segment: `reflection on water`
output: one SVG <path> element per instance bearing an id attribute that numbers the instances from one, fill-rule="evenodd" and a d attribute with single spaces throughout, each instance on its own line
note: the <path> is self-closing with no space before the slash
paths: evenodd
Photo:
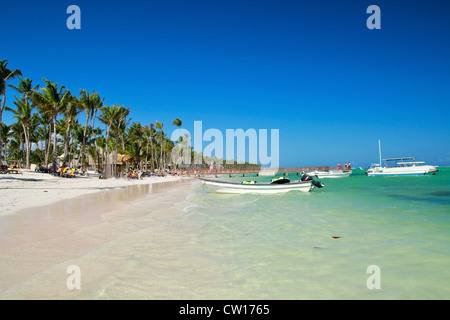
<path id="1" fill-rule="evenodd" d="M 141 184 L 118 188 L 111 188 L 111 189 L 75 198 L 63 200 L 45 206 L 24 210 L 22 212 L 32 212 L 33 216 L 39 213 L 44 213 L 46 214 L 51 213 L 64 214 L 72 212 L 81 211 L 92 209 L 92 206 L 99 205 L 103 206 L 111 202 L 117 202 L 132 201 L 149 194 L 157 192 L 167 187 L 175 185 L 180 183 L 180 181 L 172 181 L 168 182 L 164 182 L 152 184 Z"/>
<path id="2" fill-rule="evenodd" d="M 80 264 L 86 274 L 102 276 L 130 255 L 127 250 L 134 250 L 134 245 L 140 245 L 143 241 L 125 240 L 129 237 L 139 236 L 140 232 L 166 221 L 177 214 L 182 216 L 183 210 L 173 210 L 174 206 L 186 196 L 189 184 L 182 181 L 173 181 L 154 184 L 137 184 L 125 188 L 113 189 L 69 200 L 59 201 L 53 204 L 31 209 L 0 217 L 0 299 L 8 297 L 27 299 L 50 297 L 70 294 L 65 285 L 67 275 L 65 269 L 67 265 Z M 161 212 L 167 213 L 165 208 L 171 208 L 167 214 L 157 214 Z M 144 237 L 144 243 L 154 232 Z M 113 251 L 105 253 L 109 248 Z M 82 265 L 83 260 L 88 266 Z M 72 259 L 77 259 L 76 264 Z"/>
<path id="3" fill-rule="evenodd" d="M 398 200 L 410 201 L 427 202 L 439 205 L 439 204 L 444 205 L 450 205 L 450 199 L 449 195 L 444 194 L 444 195 L 437 193 L 438 194 L 428 193 L 425 197 L 423 196 L 413 196 L 397 194 L 390 195 L 390 197 L 394 198 Z M 434 197 L 429 197 L 428 195 L 432 195 Z"/>
<path id="4" fill-rule="evenodd" d="M 433 191 L 435 192 L 431 192 L 428 194 L 435 196 L 450 197 L 450 191 Z"/>
<path id="5" fill-rule="evenodd" d="M 448 282 L 450 275 L 448 266 L 449 238 L 448 197 L 449 175 L 442 174 L 421 179 L 375 179 L 361 175 L 343 179 L 330 179 L 323 191 L 304 194 L 295 192 L 277 196 L 239 195 L 220 195 L 204 190 L 200 182 L 190 188 L 173 188 L 173 192 L 156 194 L 165 185 L 136 185 L 127 189 L 113 190 L 81 198 L 78 204 L 60 204 L 60 220 L 55 211 L 49 212 L 47 220 L 36 214 L 22 221 L 22 232 L 28 222 L 30 233 L 37 231 L 33 219 L 43 219 L 39 225 L 51 224 L 56 219 L 51 238 L 38 244 L 33 251 L 23 245 L 23 254 L 16 245 L 7 250 L 0 246 L 0 270 L 8 282 L 5 286 L 0 281 L 0 299 L 3 286 L 9 289 L 4 298 L 24 297 L 31 290 L 29 297 L 61 297 L 91 299 L 356 299 L 440 299 L 449 297 Z M 69 293 L 65 286 L 67 265 L 74 264 L 82 268 L 82 291 Z M 374 264 L 382 269 L 382 290 L 376 291 L 367 289 L 367 267 Z M 84 223 L 86 227 L 65 237 L 62 232 L 74 225 Z M 29 274 L 14 274 L 15 270 L 5 261 L 10 261 L 27 270 Z M 42 266 L 29 264 L 31 254 Z M 435 204 L 422 199 L 433 199 L 441 201 Z M 93 216 L 102 222 L 93 226 Z M 48 229 L 43 228 L 42 237 L 48 235 Z"/>

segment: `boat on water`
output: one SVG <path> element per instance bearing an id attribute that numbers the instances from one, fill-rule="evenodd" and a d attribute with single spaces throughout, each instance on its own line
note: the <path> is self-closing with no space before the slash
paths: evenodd
<path id="1" fill-rule="evenodd" d="M 377 176 L 400 175 L 425 175 L 429 173 L 435 174 L 438 170 L 436 166 L 426 165 L 424 161 L 415 161 L 415 157 L 407 157 L 395 158 L 381 159 L 381 145 L 379 140 L 379 146 L 380 164 L 372 164 L 368 170 L 366 171 L 366 175 L 371 176 Z M 385 161 L 385 166 L 382 166 L 382 161 Z"/>
<path id="2" fill-rule="evenodd" d="M 271 194 L 284 193 L 294 191 L 308 192 L 315 188 L 322 188 L 324 185 L 320 182 L 313 179 L 309 176 L 304 175 L 301 180 L 295 181 L 291 181 L 285 177 L 281 177 L 275 178 L 270 182 L 244 181 L 240 182 L 219 180 L 206 178 L 199 178 L 208 189 L 212 192 L 219 193 L 242 194 L 250 193 L 257 194 Z"/>
<path id="3" fill-rule="evenodd" d="M 310 176 L 316 177 L 320 179 L 325 178 L 338 178 L 349 177 L 352 173 L 352 171 L 350 170 L 334 170 L 322 171 L 317 170 L 306 173 Z"/>
<path id="4" fill-rule="evenodd" d="M 434 173 L 438 171 L 437 167 L 429 165 L 426 165 L 424 161 L 413 161 L 416 159 L 412 157 L 407 157 L 403 158 L 397 158 L 383 159 L 387 165 L 383 166 L 379 164 L 374 164 L 365 172 L 369 176 L 375 176 L 398 175 L 425 175 L 429 173 Z"/>

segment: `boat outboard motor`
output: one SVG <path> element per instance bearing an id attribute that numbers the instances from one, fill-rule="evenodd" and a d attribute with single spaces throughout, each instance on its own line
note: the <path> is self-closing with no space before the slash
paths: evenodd
<path id="1" fill-rule="evenodd" d="M 320 181 L 313 180 L 313 178 L 311 182 L 312 184 L 312 185 L 318 188 L 320 188 L 324 187 L 324 183 L 323 185 Z"/>
<path id="2" fill-rule="evenodd" d="M 311 181 L 312 185 L 318 188 L 322 188 L 324 185 L 319 181 L 314 180 L 313 178 L 306 173 L 303 172 L 303 174 L 301 178 L 301 181 Z"/>
<path id="3" fill-rule="evenodd" d="M 308 173 L 302 172 L 301 181 L 308 181 L 313 180 L 312 177 L 307 174 Z"/>

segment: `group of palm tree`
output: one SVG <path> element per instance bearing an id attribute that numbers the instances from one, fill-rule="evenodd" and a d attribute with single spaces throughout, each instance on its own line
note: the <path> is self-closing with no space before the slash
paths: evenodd
<path id="1" fill-rule="evenodd" d="M 118 155 L 127 158 L 126 166 L 138 166 L 143 170 L 164 170 L 171 164 L 169 154 L 176 144 L 163 132 L 163 123 L 158 121 L 143 126 L 140 122 L 130 122 L 130 109 L 118 104 L 107 106 L 97 92 L 80 89 L 78 98 L 66 88 L 44 78 L 45 87 L 35 86 L 32 79 L 24 78 L 20 69 L 9 69 L 7 60 L 0 60 L 0 159 L 22 160 L 28 170 L 32 163 L 49 164 L 51 159 L 53 172 L 56 172 L 56 167 L 59 162 L 67 164 L 76 162 L 79 167 L 87 166 L 89 157 L 96 167 L 106 177 L 111 177 L 124 169 L 122 161 L 119 168 Z M 6 106 L 6 91 L 9 87 L 16 92 L 15 99 L 10 106 Z M 8 125 L 3 122 L 3 114 L 5 110 L 13 113 L 15 123 Z M 181 129 L 182 121 L 177 118 L 171 123 Z M 17 86 L 11 85 L 10 81 L 17 78 L 19 82 Z M 85 124 L 80 124 L 80 114 L 85 116 Z M 97 121 L 104 125 L 104 129 L 95 126 Z"/>

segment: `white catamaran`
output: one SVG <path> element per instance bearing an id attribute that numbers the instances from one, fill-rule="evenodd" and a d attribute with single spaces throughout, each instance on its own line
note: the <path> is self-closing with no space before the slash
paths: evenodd
<path id="1" fill-rule="evenodd" d="M 393 158 L 383 159 L 386 164 L 384 167 L 382 166 L 381 151 L 381 146 L 379 140 L 379 146 L 380 164 L 372 164 L 370 168 L 365 172 L 369 176 L 375 176 L 398 175 L 425 175 L 431 172 L 437 172 L 438 170 L 436 166 L 426 165 L 424 161 L 413 161 L 416 159 L 412 157 Z"/>

